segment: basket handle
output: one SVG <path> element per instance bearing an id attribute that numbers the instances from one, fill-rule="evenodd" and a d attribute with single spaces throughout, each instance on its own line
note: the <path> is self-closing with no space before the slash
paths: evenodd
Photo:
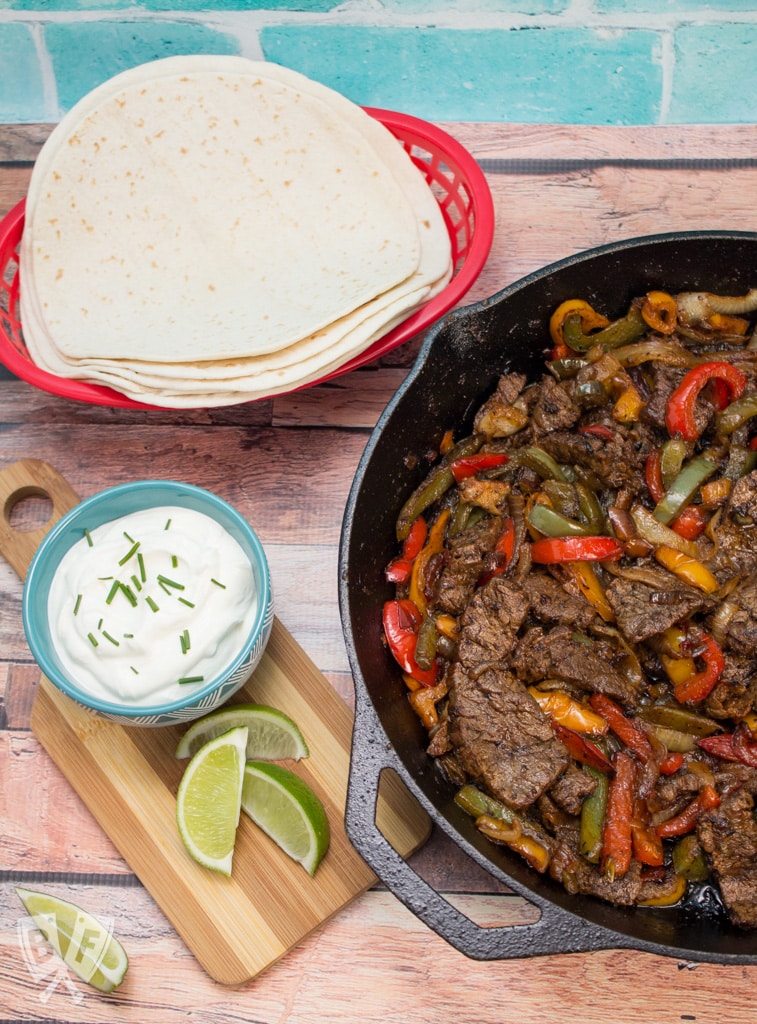
<path id="1" fill-rule="evenodd" d="M 384 768 L 398 768 L 389 743 L 383 742 L 383 731 L 367 698 L 361 694 L 356 701 L 352 754 L 345 815 L 346 831 L 352 843 L 377 876 L 399 900 L 432 930 L 465 955 L 478 960 L 506 959 L 590 951 L 618 946 L 618 937 L 607 937 L 604 931 L 546 901 L 539 903 L 541 918 L 532 924 L 488 927 L 478 925 L 450 903 L 421 877 L 388 841 L 377 827 L 376 814 L 380 777 Z"/>
<path id="2" fill-rule="evenodd" d="M 61 475 L 49 464 L 41 460 L 25 459 L 12 464 L 0 471 L 0 552 L 23 581 L 33 557 L 41 541 L 55 523 L 79 502 L 79 497 Z M 17 502 L 31 496 L 48 497 L 52 503 L 52 513 L 50 519 L 38 529 L 24 531 L 15 528 L 10 522 L 10 513 Z"/>

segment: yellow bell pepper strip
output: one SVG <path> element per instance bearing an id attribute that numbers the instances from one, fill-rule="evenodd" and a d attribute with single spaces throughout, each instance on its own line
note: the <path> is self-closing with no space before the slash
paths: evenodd
<path id="1" fill-rule="evenodd" d="M 602 849 L 602 837 L 606 813 L 609 788 L 609 775 L 590 766 L 585 765 L 582 770 L 595 780 L 595 788 L 582 802 L 580 818 L 579 845 L 579 851 L 583 857 L 591 863 L 599 863 Z"/>
<path id="2" fill-rule="evenodd" d="M 480 790 L 472 784 L 466 784 L 457 791 L 454 798 L 455 803 L 475 820 L 476 826 L 490 838 L 503 843 L 519 853 L 534 867 L 541 872 L 547 869 L 551 855 L 551 842 L 549 836 L 530 818 L 527 823 L 509 807 Z"/>
<path id="3" fill-rule="evenodd" d="M 532 562 L 540 564 L 558 564 L 579 561 L 612 561 L 620 559 L 624 553 L 623 546 L 614 538 L 606 536 L 570 536 L 572 537 L 543 538 L 533 542 L 531 546 Z"/>
<path id="4" fill-rule="evenodd" d="M 720 805 L 721 799 L 715 788 L 709 784 L 705 784 L 697 795 L 684 809 L 681 813 L 656 826 L 656 831 L 660 838 L 671 838 L 689 833 L 693 830 L 699 817 L 703 811 L 716 808 Z"/>
<path id="5" fill-rule="evenodd" d="M 626 716 L 619 705 L 605 694 L 593 693 L 590 698 L 590 704 L 593 710 L 607 722 L 609 727 L 627 748 L 632 751 L 641 762 L 645 763 L 652 759 L 653 754 L 652 747 L 646 734 L 630 719 Z"/>
<path id="6" fill-rule="evenodd" d="M 426 542 L 414 560 L 409 582 L 409 597 L 423 616 L 426 611 L 428 602 L 424 590 L 426 569 L 431 558 L 442 551 L 444 543 L 446 527 L 451 514 L 449 509 L 443 509 L 429 530 Z"/>
<path id="7" fill-rule="evenodd" d="M 494 842 L 503 844 L 517 852 L 534 868 L 541 873 L 545 872 L 549 864 L 550 856 L 549 852 L 543 845 L 532 838 L 523 834 L 520 825 L 516 818 L 511 824 L 505 823 L 502 819 L 488 815 L 480 815 L 475 822 L 477 829 Z"/>
<path id="8" fill-rule="evenodd" d="M 724 503 L 730 494 L 732 487 L 732 481 L 726 477 L 722 476 L 714 480 L 709 481 L 700 487 L 700 495 L 703 505 L 712 508 L 716 507 Z"/>
<path id="9" fill-rule="evenodd" d="M 613 769 L 612 763 L 600 748 L 593 742 L 574 730 L 552 719 L 550 723 L 554 734 L 564 745 L 573 759 L 584 765 L 588 765 L 602 771 L 612 773 Z"/>
<path id="10" fill-rule="evenodd" d="M 688 883 L 686 879 L 672 872 L 662 887 L 660 892 L 653 896 L 638 900 L 637 905 L 649 907 L 661 907 L 674 906 L 682 900 L 686 892 Z"/>
<path id="11" fill-rule="evenodd" d="M 444 455 L 450 451 L 454 445 L 454 434 L 451 428 L 445 431 L 439 445 L 439 451 L 440 455 Z"/>
<path id="12" fill-rule="evenodd" d="M 606 350 L 613 349 L 637 340 L 648 331 L 638 305 L 632 304 L 626 316 L 610 323 L 605 327 L 595 332 L 587 334 L 584 331 L 581 315 L 574 313 L 566 316 L 563 325 L 563 336 L 565 344 L 574 351 L 585 352 L 596 345 Z"/>
<path id="13" fill-rule="evenodd" d="M 384 632 L 389 649 L 393 656 L 404 672 L 425 686 L 432 686 L 437 682 L 438 668 L 436 664 L 429 670 L 420 669 L 415 659 L 418 631 L 422 617 L 416 606 L 409 599 L 396 599 L 384 602 L 382 620 Z"/>
<path id="14" fill-rule="evenodd" d="M 433 730 L 439 723 L 437 703 L 447 695 L 448 690 L 447 683 L 443 680 L 432 687 L 422 687 L 410 693 L 408 699 L 414 711 L 418 716 L 427 731 Z"/>
<path id="15" fill-rule="evenodd" d="M 615 622 L 615 616 L 607 598 L 605 591 L 591 563 L 584 561 L 575 561 L 565 567 L 586 599 L 595 609 L 605 622 Z"/>
<path id="16" fill-rule="evenodd" d="M 442 613 L 436 616 L 436 627 L 439 634 L 453 641 L 457 640 L 459 633 L 459 625 L 455 617 L 446 613 Z"/>
<path id="17" fill-rule="evenodd" d="M 563 691 L 557 690 L 544 691 L 532 686 L 527 689 L 537 702 L 544 713 L 558 723 L 576 732 L 592 735 L 604 735 L 609 729 L 607 722 L 600 716 L 592 711 L 587 705 L 573 698 Z"/>
<path id="18" fill-rule="evenodd" d="M 695 834 L 689 834 L 676 842 L 672 850 L 671 857 L 673 869 L 679 877 L 688 881 L 703 882 L 709 878 L 709 870 L 701 847 Z"/>
<path id="19" fill-rule="evenodd" d="M 415 520 L 421 515 L 454 484 L 454 478 L 450 466 L 457 458 L 477 452 L 483 442 L 483 436 L 471 435 L 456 444 L 429 473 L 408 498 L 399 513 L 395 528 L 397 540 L 401 542 L 406 538 Z"/>
<path id="20" fill-rule="evenodd" d="M 712 382 L 722 381 L 728 390 L 725 400 L 716 392 L 716 400 L 721 410 L 729 403 L 739 399 L 746 388 L 747 378 L 743 372 L 731 364 L 721 361 L 708 361 L 688 371 L 669 399 L 666 412 L 666 425 L 671 437 L 680 434 L 686 441 L 694 441 L 699 437 L 699 430 L 695 417 L 696 402 L 700 393 L 706 385 Z"/>
<path id="21" fill-rule="evenodd" d="M 455 480 L 459 484 L 464 480 L 482 471 L 498 467 L 502 465 L 508 461 L 508 455 L 504 453 L 483 453 L 479 452 L 468 456 L 462 456 L 451 463 L 450 467 Z"/>
<path id="22" fill-rule="evenodd" d="M 677 304 L 673 296 L 665 292 L 653 290 L 647 293 L 641 306 L 641 314 L 646 324 L 653 330 L 666 335 L 674 333 L 677 325 Z"/>
<path id="23" fill-rule="evenodd" d="M 549 328 L 551 338 L 554 346 L 552 358 L 556 359 L 566 355 L 569 350 L 565 342 L 564 332 L 567 316 L 576 316 L 579 320 L 583 333 L 587 334 L 610 325 L 609 319 L 595 311 L 589 303 L 580 299 L 571 299 L 563 302 L 559 305 L 550 317 Z"/>
<path id="24" fill-rule="evenodd" d="M 419 516 L 412 525 L 403 545 L 401 554 L 391 561 L 385 571 L 385 577 L 387 581 L 397 584 L 409 583 L 413 562 L 425 543 L 428 531 L 427 523 L 423 517 Z"/>
<path id="25" fill-rule="evenodd" d="M 654 550 L 654 556 L 659 563 L 684 581 L 708 594 L 717 591 L 719 587 L 718 581 L 710 571 L 700 562 L 695 558 L 671 547 L 660 545 Z"/>
<path id="26" fill-rule="evenodd" d="M 720 645 L 710 635 L 702 634 L 703 651 L 698 655 L 704 663 L 702 671 L 696 673 L 674 687 L 674 695 L 677 701 L 682 704 L 701 701 L 706 698 L 716 685 L 725 667 L 725 659 Z"/>
<path id="27" fill-rule="evenodd" d="M 664 524 L 669 525 L 686 507 L 693 499 L 702 483 L 715 473 L 718 468 L 718 462 L 707 454 L 703 454 L 693 458 L 683 465 L 680 471 L 658 502 L 653 512 L 654 517 Z"/>
<path id="28" fill-rule="evenodd" d="M 635 384 L 629 380 L 622 389 L 620 395 L 614 404 L 612 413 L 613 419 L 620 423 L 629 424 L 638 421 L 641 412 L 645 404 Z"/>
<path id="29" fill-rule="evenodd" d="M 610 781 L 605 819 L 603 830 L 600 866 L 603 873 L 612 879 L 624 876 L 630 867 L 632 852 L 632 820 L 636 782 L 636 762 L 630 754 L 619 750 L 613 757 L 614 775 Z"/>
<path id="30" fill-rule="evenodd" d="M 752 767 L 757 767 L 757 739 L 746 722 L 740 722 L 730 734 L 724 733 L 703 737 L 696 742 L 698 746 L 714 756 L 727 761 L 742 763 Z"/>

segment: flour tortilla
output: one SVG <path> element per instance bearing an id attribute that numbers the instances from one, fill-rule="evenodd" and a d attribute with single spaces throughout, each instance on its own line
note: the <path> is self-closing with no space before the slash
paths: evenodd
<path id="1" fill-rule="evenodd" d="M 356 355 L 444 286 L 452 273 L 449 239 L 439 208 L 424 180 L 390 132 L 339 94 L 277 65 L 237 58 L 195 57 L 162 60 L 128 71 L 93 91 L 65 117 L 43 148 L 32 175 L 21 254 L 21 313 L 31 358 L 51 372 L 130 388 L 138 398 L 142 387 L 195 396 L 255 394 L 301 386 Z"/>

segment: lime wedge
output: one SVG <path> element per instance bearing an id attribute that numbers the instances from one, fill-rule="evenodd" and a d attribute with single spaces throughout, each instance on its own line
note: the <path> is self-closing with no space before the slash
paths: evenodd
<path id="1" fill-rule="evenodd" d="M 298 760 L 309 755 L 308 747 L 297 725 L 284 713 L 274 708 L 258 704 L 246 703 L 224 707 L 194 722 L 184 734 L 175 751 L 176 758 L 191 757 L 205 743 L 233 727 L 247 726 L 248 731 L 246 759 L 265 760 Z"/>
<path id="2" fill-rule="evenodd" d="M 110 929 L 77 905 L 45 893 L 18 887 L 14 889 L 31 917 L 48 942 L 75 974 L 90 985 L 104 993 L 112 992 L 123 980 L 128 967 L 128 958 L 123 946 L 112 934 Z"/>
<path id="3" fill-rule="evenodd" d="M 307 783 L 294 773 L 281 766 L 262 761 L 248 761 L 245 768 L 242 795 L 242 809 L 285 853 L 301 864 L 312 876 L 329 848 L 330 830 L 327 815 L 320 800 Z"/>
<path id="4" fill-rule="evenodd" d="M 247 738 L 247 727 L 236 727 L 220 735 L 203 745 L 187 765 L 179 785 L 177 796 L 177 823 L 180 835 L 190 855 L 202 865 L 226 875 L 230 875 L 237 827 L 239 820 Z"/>

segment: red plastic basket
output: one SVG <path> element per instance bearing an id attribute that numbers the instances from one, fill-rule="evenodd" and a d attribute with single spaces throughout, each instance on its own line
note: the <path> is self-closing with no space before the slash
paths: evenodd
<path id="1" fill-rule="evenodd" d="M 413 116 L 366 106 L 366 111 L 382 123 L 400 141 L 413 162 L 423 173 L 440 207 L 450 238 L 454 272 L 449 284 L 430 301 L 361 353 L 320 379 L 301 387 L 309 387 L 351 371 L 386 354 L 426 329 L 460 301 L 481 272 L 490 252 L 494 230 L 494 207 L 486 178 L 471 154 L 449 134 L 429 123 Z M 19 310 L 19 247 L 23 231 L 25 200 L 21 200 L 0 223 L 0 361 L 19 378 L 51 394 L 93 404 L 125 408 L 156 408 L 133 400 L 107 387 L 57 376 L 41 369 L 32 361 L 25 344 Z"/>

